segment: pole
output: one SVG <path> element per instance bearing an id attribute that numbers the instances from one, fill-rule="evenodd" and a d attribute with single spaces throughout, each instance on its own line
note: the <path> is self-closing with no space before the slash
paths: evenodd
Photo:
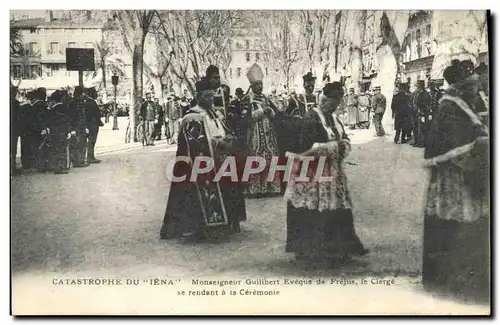
<path id="1" fill-rule="evenodd" d="M 78 72 L 79 82 L 79 86 L 82 87 L 83 87 L 83 71 L 79 70 Z"/>
<path id="2" fill-rule="evenodd" d="M 112 130 L 119 130 L 118 126 L 117 115 L 117 87 L 118 86 L 114 85 L 114 101 L 113 118 L 113 126 Z"/>

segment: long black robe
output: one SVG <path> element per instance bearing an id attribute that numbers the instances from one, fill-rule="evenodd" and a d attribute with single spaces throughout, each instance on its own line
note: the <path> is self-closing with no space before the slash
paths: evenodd
<path id="1" fill-rule="evenodd" d="M 489 135 L 488 129 L 482 122 L 476 111 L 473 93 L 463 91 L 475 87 L 466 82 L 462 85 L 450 87 L 443 96 L 433 119 L 425 151 L 425 165 L 429 168 L 430 178 L 425 209 L 424 226 L 423 271 L 422 279 L 424 287 L 428 290 L 450 293 L 459 297 L 482 302 L 489 300 L 490 290 L 490 258 L 489 155 L 487 146 Z"/>
<path id="2" fill-rule="evenodd" d="M 214 221 L 206 220 L 213 217 L 215 212 L 218 216 L 222 215 L 221 206 L 217 203 L 220 198 L 216 184 L 209 178 L 196 183 L 189 181 L 192 169 L 189 163 L 183 162 L 177 162 L 174 167 L 173 174 L 178 177 L 186 175 L 186 182 L 172 182 L 163 223 L 160 235 L 162 239 L 170 239 L 190 236 L 196 238 L 223 235 L 240 231 L 240 222 L 246 220 L 246 214 L 244 196 L 240 184 L 222 179 L 219 183 L 225 210 L 228 220 L 227 224 L 214 225 Z M 215 117 L 217 113 L 213 110 L 208 113 L 197 105 L 188 111 L 182 122 L 179 133 L 176 157 L 187 156 L 194 160 L 196 156 L 211 156 L 207 140 L 207 125 L 205 121 L 209 119 L 216 121 L 225 134 L 232 135 L 223 116 Z M 220 161 L 229 156 L 234 156 L 239 161 L 237 142 L 226 138 L 212 141 L 216 160 Z"/>

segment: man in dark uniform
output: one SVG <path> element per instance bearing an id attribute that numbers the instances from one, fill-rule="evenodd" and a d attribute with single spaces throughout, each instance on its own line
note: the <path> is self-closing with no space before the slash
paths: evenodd
<path id="1" fill-rule="evenodd" d="M 386 109 L 386 98 L 381 92 L 381 87 L 376 85 L 373 89 L 374 91 L 374 95 L 372 99 L 372 103 L 374 111 L 374 117 L 373 119 L 376 132 L 376 136 L 385 136 L 385 131 L 382 125 L 382 119 Z"/>
<path id="2" fill-rule="evenodd" d="M 50 96 L 49 101 L 47 119 L 47 124 L 50 131 L 50 141 L 49 160 L 52 171 L 56 174 L 67 174 L 69 165 L 68 160 L 68 142 L 71 137 L 71 121 L 67 109 L 66 104 L 63 103 L 63 98 L 64 94 L 61 90 L 57 90 Z"/>
<path id="3" fill-rule="evenodd" d="M 90 166 L 87 160 L 86 162 L 88 145 L 87 141 L 89 134 L 89 130 L 87 125 L 87 121 L 84 96 L 84 89 L 76 85 L 73 98 L 69 103 L 69 114 L 71 118 L 71 128 L 76 134 L 76 141 L 71 149 L 73 166 L 78 168 Z"/>
<path id="4" fill-rule="evenodd" d="M 47 123 L 48 105 L 46 101 L 47 98 L 46 89 L 41 87 L 36 90 L 34 95 L 35 99 L 32 104 L 32 108 L 34 113 L 34 118 L 33 129 L 35 133 L 33 135 L 33 147 L 35 155 L 35 167 L 41 172 L 45 172 L 49 167 L 48 155 L 50 143 L 50 131 Z"/>
<path id="5" fill-rule="evenodd" d="M 237 88 L 235 92 L 236 98 L 232 100 L 229 106 L 227 119 L 230 126 L 232 130 L 235 134 L 238 140 L 243 143 L 245 138 L 245 127 L 244 112 L 243 108 L 241 104 L 241 100 L 244 96 L 244 92 L 241 88 Z"/>
<path id="6" fill-rule="evenodd" d="M 429 120 L 429 114 L 430 110 L 431 100 L 429 93 L 425 89 L 425 80 L 418 80 L 417 83 L 417 91 L 416 91 L 413 104 L 416 115 L 416 128 L 414 131 L 416 141 L 412 146 L 416 147 L 421 148 L 425 147 L 425 139 L 427 131 Z"/>
<path id="7" fill-rule="evenodd" d="M 34 113 L 33 108 L 31 103 L 34 101 L 34 91 L 28 91 L 26 94 L 26 99 L 20 103 L 19 110 L 19 118 L 21 142 L 21 161 L 23 170 L 29 170 L 34 168 L 34 155 L 35 151 L 33 148 L 32 140 L 33 134 Z"/>
<path id="8" fill-rule="evenodd" d="M 88 153 L 87 162 L 90 164 L 94 163 L 99 163 L 102 161 L 95 158 L 95 146 L 97 139 L 99 128 L 104 125 L 102 122 L 100 109 L 96 101 L 98 95 L 95 87 L 90 87 L 92 88 L 87 89 L 87 95 L 85 99 L 85 107 L 86 111 L 87 127 L 89 130 Z"/>
<path id="9" fill-rule="evenodd" d="M 394 139 L 394 143 L 399 143 L 400 137 L 401 135 L 401 143 L 405 143 L 409 140 L 407 138 L 411 124 L 411 113 L 410 100 L 409 95 L 407 91 L 407 86 L 405 83 L 401 83 L 397 89 L 397 93 L 393 97 L 391 105 L 392 115 L 394 122 L 394 128 L 396 132 Z"/>
<path id="10" fill-rule="evenodd" d="M 154 136 L 157 141 L 161 140 L 161 133 L 162 127 L 164 124 L 165 112 L 163 107 L 159 102 L 159 98 L 154 97 L 154 101 L 158 114 L 158 121 L 155 125 Z"/>
<path id="11" fill-rule="evenodd" d="M 11 173 L 12 175 L 17 173 L 16 163 L 17 149 L 18 140 L 20 135 L 20 102 L 16 98 L 18 91 L 17 87 L 11 84 L 10 93 L 10 135 Z"/>
<path id="12" fill-rule="evenodd" d="M 159 113 L 158 115 L 156 104 L 152 100 L 152 95 L 149 91 L 146 95 L 146 101 L 141 105 L 140 114 L 142 120 L 144 124 L 145 142 L 146 143 L 142 145 L 150 146 L 154 146 L 154 136 L 155 124 L 158 123 Z"/>
<path id="13" fill-rule="evenodd" d="M 314 93 L 316 77 L 314 77 L 310 71 L 307 74 L 303 76 L 303 82 L 304 94 L 301 94 L 297 97 L 291 96 L 286 111 L 289 116 L 298 116 L 303 117 L 308 111 L 311 107 L 317 104 L 317 97 Z"/>

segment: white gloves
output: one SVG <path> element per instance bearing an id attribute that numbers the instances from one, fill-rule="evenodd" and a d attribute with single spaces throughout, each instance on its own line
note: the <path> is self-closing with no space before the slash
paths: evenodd
<path id="1" fill-rule="evenodd" d="M 89 134 L 89 129 L 87 127 L 85 130 L 86 134 Z"/>
<path id="2" fill-rule="evenodd" d="M 49 134 L 50 134 L 50 130 L 49 128 L 45 128 L 47 129 L 43 129 L 41 132 L 42 137 L 43 136 Z"/>

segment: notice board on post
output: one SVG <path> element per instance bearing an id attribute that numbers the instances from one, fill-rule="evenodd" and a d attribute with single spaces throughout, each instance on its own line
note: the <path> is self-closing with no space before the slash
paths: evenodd
<path id="1" fill-rule="evenodd" d="M 95 71 L 94 49 L 84 48 L 66 48 L 66 71 Z"/>

